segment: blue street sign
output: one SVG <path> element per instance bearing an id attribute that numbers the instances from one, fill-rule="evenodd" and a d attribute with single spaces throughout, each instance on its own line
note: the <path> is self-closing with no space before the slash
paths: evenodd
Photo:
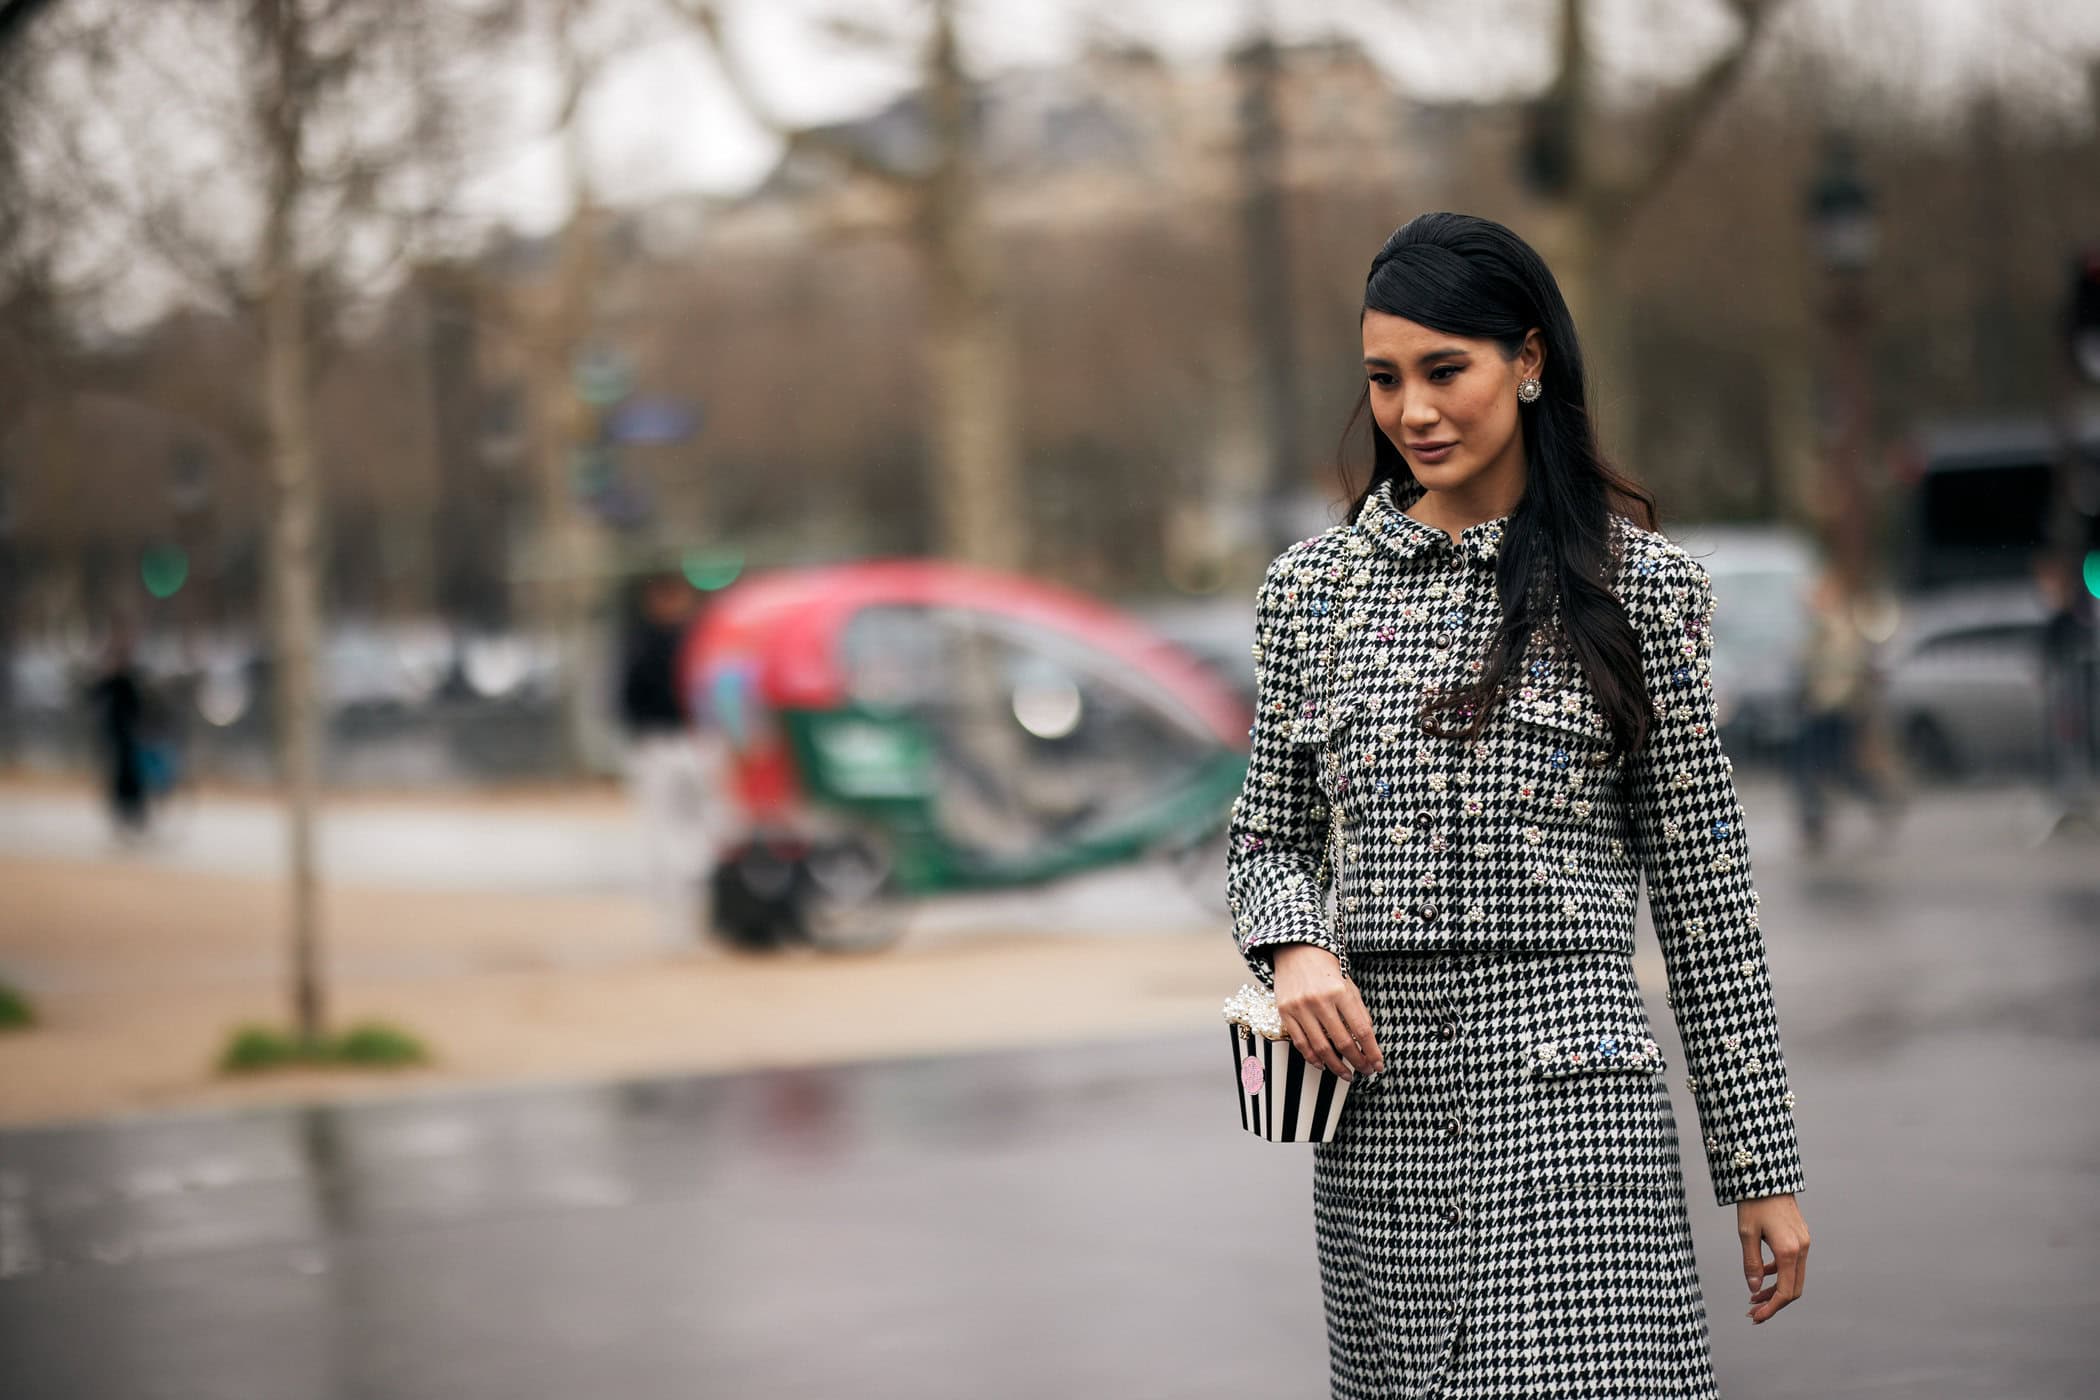
<path id="1" fill-rule="evenodd" d="M 686 440 L 698 431 L 701 416 L 698 407 L 676 399 L 659 396 L 630 397 L 607 412 L 604 423 L 604 434 L 608 440 L 624 444 L 668 444 Z"/>

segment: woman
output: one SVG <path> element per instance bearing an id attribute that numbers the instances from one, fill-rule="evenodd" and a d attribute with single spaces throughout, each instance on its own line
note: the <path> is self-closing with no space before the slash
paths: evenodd
<path id="1" fill-rule="evenodd" d="M 1227 887 L 1241 953 L 1276 998 L 1293 1045 L 1354 1084 L 1336 1139 L 1315 1147 L 1314 1214 L 1335 1397 L 1713 1397 L 1706 1309 L 1694 1257 L 1675 1120 L 1632 963 L 1635 893 L 1645 875 L 1717 1203 L 1735 1203 L 1753 1321 L 1762 1323 L 1800 1295 L 1809 1235 L 1795 1202 L 1803 1176 L 1739 807 L 1716 735 L 1709 677 L 1711 590 L 1703 568 L 1649 527 L 1653 501 L 1603 462 L 1588 416 L 1576 333 L 1554 278 L 1534 251 L 1504 226 L 1439 212 L 1397 229 L 1372 262 L 1361 319 L 1375 469 L 1348 522 L 1290 546 L 1271 564 L 1257 597 L 1258 706 L 1247 782 L 1233 810 Z"/>

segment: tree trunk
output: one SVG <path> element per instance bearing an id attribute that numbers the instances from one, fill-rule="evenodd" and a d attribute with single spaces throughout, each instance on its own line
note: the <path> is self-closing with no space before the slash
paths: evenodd
<path id="1" fill-rule="evenodd" d="M 1547 134 L 1563 151 L 1562 188 L 1541 228 L 1540 251 L 1550 264 L 1576 326 L 1584 361 L 1589 409 L 1607 457 L 1631 458 L 1635 431 L 1631 357 L 1631 324 L 1613 284 L 1610 229 L 1616 191 L 1604 184 L 1596 149 L 1597 136 L 1594 97 L 1595 60 L 1589 41 L 1588 0 L 1562 0 L 1557 16 L 1559 67 L 1545 110 L 1558 129 Z"/>
<path id="2" fill-rule="evenodd" d="M 318 620 L 316 544 L 318 508 L 307 400 L 307 324 L 297 225 L 298 208 L 306 179 L 303 164 L 303 104 L 307 80 L 304 26 L 298 0 L 257 0 L 254 11 L 268 84 L 260 114 L 269 162 L 268 205 L 259 269 L 263 302 L 264 390 L 274 506 L 271 530 L 279 760 L 286 797 L 290 887 L 291 983 L 297 1034 L 304 1043 L 317 1043 L 325 1032 L 322 944 L 314 836 L 319 795 L 319 716 L 314 683 Z"/>
<path id="3" fill-rule="evenodd" d="M 595 747 L 590 694 L 600 678 L 593 664 L 592 617 L 603 563 L 604 539 L 577 499 L 574 477 L 578 454 L 595 426 L 574 379 L 577 358 L 594 329 L 599 214 L 585 150 L 580 108 L 598 70 L 576 34 L 584 6 L 571 0 L 559 12 L 565 89 L 561 100 L 564 173 L 570 200 L 570 217 L 561 237 L 554 288 L 532 325 L 528 377 L 536 461 L 539 606 L 541 620 L 556 640 L 564 772 L 572 776 L 589 772 Z"/>
<path id="4" fill-rule="evenodd" d="M 925 258 L 929 303 L 928 331 L 936 482 L 945 555 L 1000 569 L 1019 569 L 1027 564 L 1027 539 L 1019 486 L 1022 469 L 1016 438 L 1012 353 L 1001 318 L 966 246 L 976 241 L 975 231 L 951 228 L 932 241 Z"/>
<path id="5" fill-rule="evenodd" d="M 1564 261 L 1575 289 L 1570 312 L 1576 316 L 1587 377 L 1590 410 L 1607 458 L 1638 476 L 1646 476 L 1654 465 L 1641 461 L 1641 426 L 1634 317 L 1616 273 L 1612 232 L 1605 216 L 1586 200 L 1577 199 L 1570 231 L 1570 252 Z"/>
<path id="6" fill-rule="evenodd" d="M 1258 404 L 1266 458 L 1268 545 L 1272 555 L 1295 538 L 1294 513 L 1287 507 L 1304 483 L 1304 464 L 1300 457 L 1302 413 L 1297 380 L 1296 334 L 1292 300 L 1290 247 L 1286 222 L 1283 136 L 1278 109 L 1280 55 L 1264 20 L 1262 30 L 1234 55 L 1238 76 L 1237 122 L 1243 264 L 1247 288 L 1248 331 L 1257 368 Z"/>
<path id="7" fill-rule="evenodd" d="M 1625 170 L 1599 157 L 1608 136 L 1599 126 L 1594 93 L 1596 63 L 1589 41 L 1589 0 L 1560 0 L 1557 18 L 1558 67 L 1554 84 L 1541 104 L 1539 140 L 1557 159 L 1545 163 L 1553 212 L 1545 219 L 1540 251 L 1552 265 L 1581 336 L 1590 389 L 1590 405 L 1608 454 L 1641 475 L 1640 417 L 1634 368 L 1636 334 L 1632 316 L 1615 273 L 1619 245 L 1637 214 L 1687 156 L 1701 127 L 1736 84 L 1758 31 L 1784 0 L 1734 1 L 1741 32 L 1736 42 L 1664 104 L 1651 124 L 1648 153 Z"/>
<path id="8" fill-rule="evenodd" d="M 941 154 L 938 166 L 917 191 L 913 234 L 925 269 L 936 484 L 945 553 L 994 568 L 1017 569 L 1026 566 L 1028 545 L 1017 418 L 1013 351 L 1000 294 L 996 261 L 977 201 L 968 116 L 969 91 L 948 7 L 938 10 L 926 89 Z"/>
<path id="9" fill-rule="evenodd" d="M 602 544 L 596 525 L 585 517 L 575 494 L 576 457 L 589 435 L 589 416 L 573 378 L 574 362 L 588 335 L 594 262 L 595 212 L 586 193 L 581 196 L 564 231 L 554 296 L 543 331 L 532 348 L 531 393 L 535 406 L 542 618 L 557 642 L 564 771 L 573 776 L 589 771 L 594 746 L 589 689 L 597 678 L 590 669 L 591 616 L 601 566 Z"/>

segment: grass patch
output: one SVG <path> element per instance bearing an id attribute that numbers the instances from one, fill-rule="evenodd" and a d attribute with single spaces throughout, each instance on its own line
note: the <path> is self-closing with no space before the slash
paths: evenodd
<path id="1" fill-rule="evenodd" d="M 301 1047 L 294 1037 L 273 1027 L 251 1025 L 237 1028 L 220 1058 L 219 1065 L 222 1072 L 249 1072 L 278 1067 L 303 1060 Z"/>
<path id="2" fill-rule="evenodd" d="M 253 1073 L 288 1067 L 328 1067 L 333 1066 L 395 1068 L 429 1063 L 432 1057 L 421 1039 L 399 1027 L 377 1021 L 359 1022 L 334 1037 L 309 1042 L 274 1026 L 251 1024 L 236 1028 L 219 1058 L 219 1070 L 231 1074 Z"/>
<path id="3" fill-rule="evenodd" d="M 366 1022 L 348 1029 L 338 1038 L 334 1046 L 335 1057 L 340 1063 L 371 1066 L 401 1066 L 427 1063 L 430 1057 L 424 1044 L 415 1036 L 400 1028 L 377 1022 Z"/>
<path id="4" fill-rule="evenodd" d="M 32 1006 L 25 995 L 9 984 L 0 981 L 0 1031 L 23 1029 L 35 1024 L 36 1019 Z"/>

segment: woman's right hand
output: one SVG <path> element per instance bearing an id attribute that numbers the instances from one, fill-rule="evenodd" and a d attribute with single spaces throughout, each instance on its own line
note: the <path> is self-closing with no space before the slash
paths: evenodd
<path id="1" fill-rule="evenodd" d="M 1272 955 L 1277 1009 L 1290 1040 L 1301 1055 L 1350 1081 L 1357 1072 L 1382 1072 L 1384 1065 L 1369 1014 L 1354 983 L 1343 975 L 1339 959 L 1325 949 L 1310 943 L 1292 943 L 1279 946 Z"/>

